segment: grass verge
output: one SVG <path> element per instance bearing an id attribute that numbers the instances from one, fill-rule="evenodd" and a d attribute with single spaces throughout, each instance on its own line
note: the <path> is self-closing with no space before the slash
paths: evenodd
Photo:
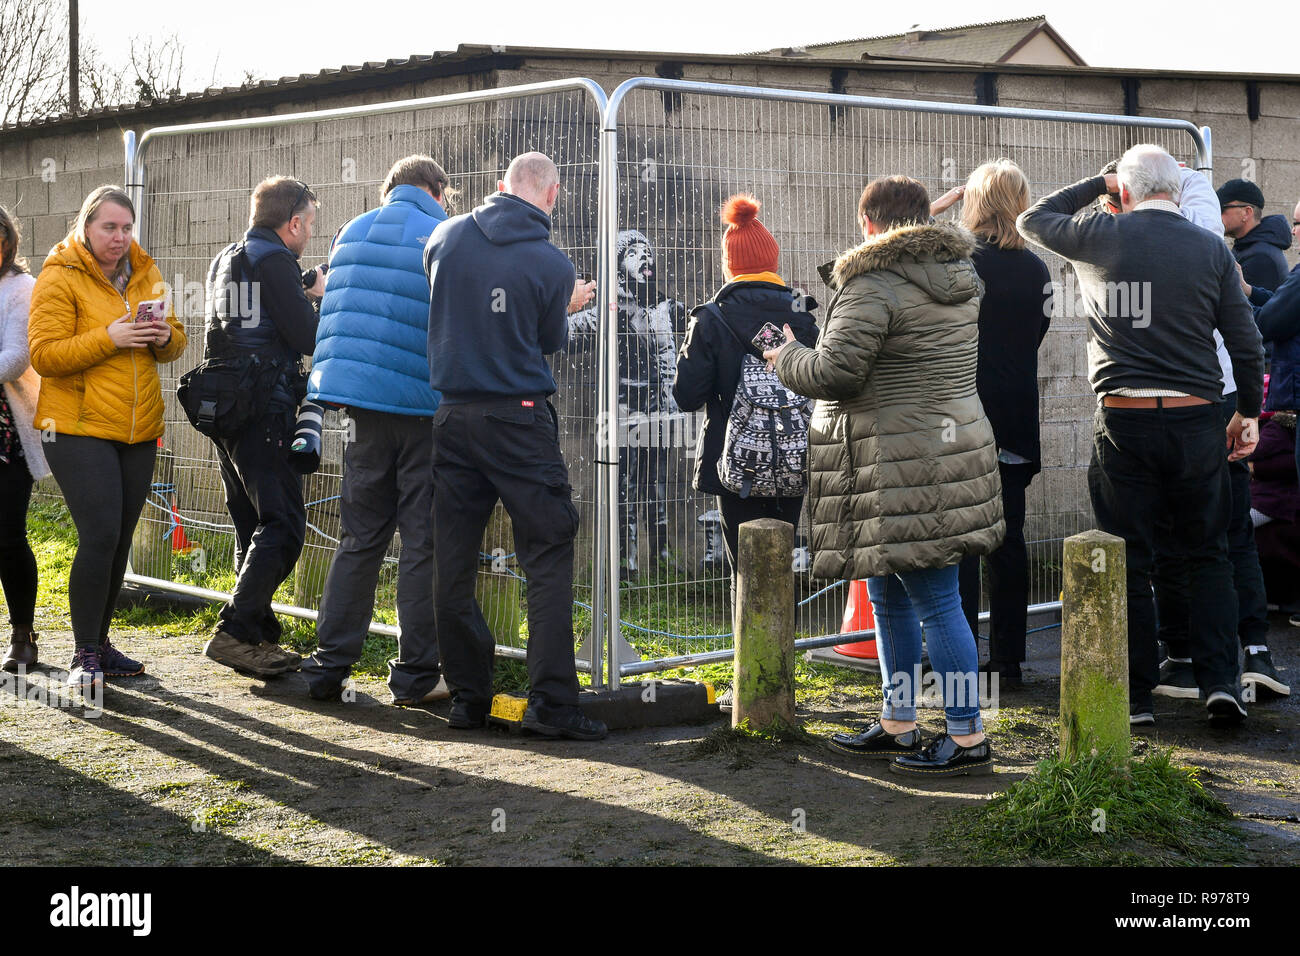
<path id="1" fill-rule="evenodd" d="M 1175 764 L 1172 749 L 1162 749 L 1118 764 L 1096 753 L 1073 762 L 1054 757 L 1039 762 L 1032 773 L 980 807 L 959 809 L 931 836 L 931 844 L 968 863 L 1002 865 L 1033 861 L 1058 861 L 1089 865 L 1180 865 L 1243 862 L 1244 836 L 1232 823 L 1233 811 L 1203 788 L 1196 768 Z"/>

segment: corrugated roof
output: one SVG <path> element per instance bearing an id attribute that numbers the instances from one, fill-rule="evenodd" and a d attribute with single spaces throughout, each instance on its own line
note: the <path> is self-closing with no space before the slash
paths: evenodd
<path id="1" fill-rule="evenodd" d="M 87 119 L 109 118 L 144 111 L 214 100 L 227 100 L 256 94 L 260 91 L 305 89 L 311 87 L 331 85 L 337 82 L 396 73 L 421 70 L 436 63 L 468 60 L 503 49 L 497 47 L 461 45 L 456 51 L 440 51 L 427 55 L 418 55 L 324 69 L 317 73 L 266 79 L 238 86 L 212 87 L 199 91 L 79 111 L 75 113 L 64 113 L 19 123 L 0 126 L 0 132 L 37 128 Z"/>
<path id="2" fill-rule="evenodd" d="M 316 74 L 303 74 L 234 87 L 221 87 L 160 99 L 64 114 L 0 127 L 0 134 L 11 132 L 39 133 L 48 128 L 100 120 L 119 121 L 139 114 L 189 112 L 202 105 L 236 110 L 246 103 L 265 111 L 268 93 L 290 98 L 322 88 L 334 93 L 377 86 L 399 77 L 405 82 L 415 82 L 440 75 L 455 75 L 475 70 L 514 69 L 525 59 L 547 59 L 705 64 L 771 65 L 786 67 L 805 65 L 821 70 L 835 67 L 864 70 L 915 70 L 929 72 L 977 72 L 989 69 L 987 61 L 939 61 L 928 57 L 888 59 L 809 54 L 804 47 L 750 54 L 696 54 L 677 52 L 525 47 L 462 43 L 456 50 L 325 69 Z M 1300 82 L 1300 75 L 1027 64 L 999 64 L 998 72 L 1010 74 L 1072 75 L 1287 82 Z"/>

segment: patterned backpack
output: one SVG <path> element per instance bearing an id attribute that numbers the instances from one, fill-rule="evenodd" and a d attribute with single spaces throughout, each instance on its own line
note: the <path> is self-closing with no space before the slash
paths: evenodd
<path id="1" fill-rule="evenodd" d="M 716 302 L 703 305 L 740 344 L 742 351 L 740 377 L 725 432 L 723 447 L 717 468 L 720 484 L 742 498 L 796 497 L 806 493 L 809 425 L 812 415 L 813 401 L 786 388 L 763 359 L 752 355 L 753 344 L 747 345 L 730 325 Z"/>

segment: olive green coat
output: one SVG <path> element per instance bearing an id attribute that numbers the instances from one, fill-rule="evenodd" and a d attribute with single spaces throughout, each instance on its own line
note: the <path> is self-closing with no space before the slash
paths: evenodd
<path id="1" fill-rule="evenodd" d="M 776 362 L 776 374 L 788 388 L 818 400 L 810 428 L 809 499 L 814 548 L 813 575 L 823 578 L 857 579 L 915 569 L 947 567 L 966 555 L 990 553 L 999 546 L 1005 533 L 994 435 L 976 393 L 979 297 L 983 288 L 970 259 L 975 237 L 954 223 L 901 227 L 871 238 L 835 261 L 830 283 L 833 293 L 817 348 L 787 345 Z"/>

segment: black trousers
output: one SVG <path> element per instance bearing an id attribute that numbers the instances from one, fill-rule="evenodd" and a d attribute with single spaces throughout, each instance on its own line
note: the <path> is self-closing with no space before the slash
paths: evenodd
<path id="1" fill-rule="evenodd" d="M 1231 499 L 1228 529 L 1228 551 L 1233 571 L 1233 582 L 1237 600 L 1236 632 L 1242 647 L 1266 644 L 1268 630 L 1267 599 L 1263 574 L 1255 543 L 1254 529 L 1250 514 L 1250 473 L 1245 461 L 1227 462 Z M 1155 564 L 1153 575 L 1160 639 L 1166 643 L 1170 657 L 1185 658 L 1192 656 L 1189 641 L 1189 572 L 1186 556 L 1173 546 L 1176 539 L 1170 515 L 1160 515 L 1157 525 Z M 1225 428 L 1234 415 L 1235 393 L 1220 406 L 1221 420 Z"/>
<path id="2" fill-rule="evenodd" d="M 1218 405 L 1209 404 L 1163 409 L 1124 409 L 1099 406 L 1094 419 L 1094 442 L 1088 477 L 1091 500 L 1099 527 L 1126 540 L 1130 701 L 1149 705 L 1159 672 L 1155 607 L 1151 587 L 1159 515 L 1169 514 L 1173 547 L 1187 556 L 1190 593 L 1188 641 L 1197 684 L 1204 693 L 1232 689 L 1237 682 L 1236 599 L 1227 543 L 1230 505 L 1230 491 L 1222 420 Z"/>
<path id="3" fill-rule="evenodd" d="M 46 459 L 60 487 L 78 533 L 78 546 L 69 577 L 68 593 L 75 648 L 97 647 L 107 636 L 130 552 L 133 533 L 150 488 L 157 448 L 155 440 L 131 444 L 92 437 L 57 434 L 45 447 Z"/>
<path id="4" fill-rule="evenodd" d="M 372 618 L 380 569 L 396 529 L 401 531 L 401 549 L 398 566 L 397 606 L 399 623 L 398 658 L 390 662 L 389 687 L 395 698 L 419 699 L 435 687 L 440 677 L 439 650 L 434 620 L 431 462 L 432 440 L 429 417 L 396 414 L 349 407 L 357 437 L 345 446 L 341 498 L 342 539 L 332 558 L 319 609 L 317 627 L 318 650 L 303 663 L 302 672 L 308 681 L 344 679 L 361 656 Z"/>
<path id="5" fill-rule="evenodd" d="M 997 550 L 983 558 L 988 569 L 990 603 L 989 660 L 1019 664 L 1026 658 L 1026 636 L 1029 589 L 1028 558 L 1024 530 L 1026 511 L 1026 491 L 1033 478 L 1034 470 L 1031 464 L 1010 464 L 999 462 L 1006 532 L 1004 542 Z M 981 590 L 980 555 L 965 557 L 960 563 L 959 582 L 963 610 L 973 635 L 979 635 L 978 618 Z"/>
<path id="6" fill-rule="evenodd" d="M 558 440 L 558 423 L 553 408 L 541 397 L 462 404 L 443 404 L 433 418 L 433 504 L 435 571 L 434 598 L 436 625 L 444 675 L 455 699 L 478 711 L 490 707 L 495 642 L 474 595 L 483 533 L 498 498 L 512 519 L 516 554 L 527 581 L 527 662 L 531 687 L 530 696 L 553 706 L 577 705 L 578 685 L 574 662 L 573 601 L 574 540 L 579 520 Z"/>
<path id="7" fill-rule="evenodd" d="M 254 645 L 264 640 L 278 644 L 282 629 L 271 608 L 274 593 L 293 570 L 305 540 L 306 511 L 302 491 L 302 477 L 290 466 L 290 447 L 296 411 L 272 405 L 268 412 L 237 438 L 216 440 L 218 460 L 228 509 L 236 530 L 235 568 L 238 576 L 231 600 L 220 610 L 219 628 L 237 639 Z"/>
<path id="8" fill-rule="evenodd" d="M 16 455 L 7 463 L 0 463 L 0 581 L 8 609 L 11 624 L 15 630 L 30 630 L 33 624 L 38 582 L 37 564 L 27 538 L 26 520 L 33 482 L 24 457 Z"/>
<path id="9" fill-rule="evenodd" d="M 717 495 L 725 546 L 732 571 L 733 592 L 738 565 L 738 528 L 745 522 L 761 518 L 775 518 L 793 524 L 797 531 L 804 496 L 771 498 L 741 498 L 733 493 L 724 492 Z"/>

